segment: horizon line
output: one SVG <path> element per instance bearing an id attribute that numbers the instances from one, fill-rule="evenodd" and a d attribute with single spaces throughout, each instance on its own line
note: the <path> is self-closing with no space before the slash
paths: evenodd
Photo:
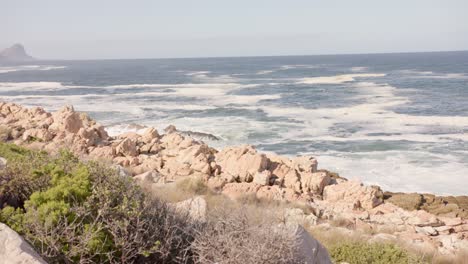
<path id="1" fill-rule="evenodd" d="M 462 52 L 468 52 L 468 48 L 463 50 L 444 50 L 422 51 L 412 51 L 390 52 L 385 52 L 355 53 L 335 53 L 313 54 L 297 54 L 275 55 L 251 55 L 229 56 L 203 56 L 171 57 L 158 57 L 136 58 L 107 58 L 85 59 L 49 59 L 35 58 L 35 61 L 85 61 L 108 60 L 165 60 L 188 59 L 212 59 L 235 58 L 257 58 L 280 57 L 296 57 L 319 56 L 342 56 L 365 55 L 381 55 L 400 54 L 439 53 Z"/>

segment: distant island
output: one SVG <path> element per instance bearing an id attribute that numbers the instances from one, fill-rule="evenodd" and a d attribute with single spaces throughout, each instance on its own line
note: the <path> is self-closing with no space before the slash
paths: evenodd
<path id="1" fill-rule="evenodd" d="M 14 45 L 1 51 L 0 54 L 0 62 L 3 61 L 8 61 L 12 62 L 17 61 L 29 61 L 34 60 L 34 58 L 26 53 L 24 46 L 21 44 L 14 44 Z"/>

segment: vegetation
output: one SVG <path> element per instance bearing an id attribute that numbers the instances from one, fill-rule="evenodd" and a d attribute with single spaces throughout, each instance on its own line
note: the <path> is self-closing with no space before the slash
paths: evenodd
<path id="1" fill-rule="evenodd" d="M 383 264 L 392 263 L 396 264 L 419 263 L 419 261 L 407 252 L 396 245 L 392 244 L 387 244 L 358 242 L 359 243 L 346 243 L 330 248 L 330 256 L 338 263 L 343 262 L 347 262 L 351 264 L 355 263 L 370 264 Z"/>
<path id="2" fill-rule="evenodd" d="M 293 263 L 295 246 L 266 226 L 260 226 L 250 222 L 237 222 L 246 219 L 247 213 L 240 210 L 235 213 L 239 218 L 232 218 L 224 213 L 223 221 L 234 225 L 223 229 L 214 218 L 202 224 L 172 209 L 171 205 L 147 193 L 134 183 L 131 178 L 119 176 L 115 170 L 94 162 L 83 163 L 68 151 L 61 151 L 57 157 L 51 157 L 42 152 L 32 151 L 13 145 L 0 143 L 0 155 L 8 160 L 7 168 L 0 171 L 1 197 L 0 222 L 4 222 L 27 239 L 46 260 L 52 263 L 231 263 L 236 260 L 234 256 L 243 250 L 247 250 L 242 258 L 246 263 L 270 263 L 275 258 L 281 256 L 284 263 Z M 176 186 L 193 194 L 205 193 L 208 189 L 197 180 L 181 182 Z M 216 245 L 217 250 L 216 254 L 205 246 Z M 260 259 L 254 252 L 264 252 L 266 255 Z M 223 243 L 217 244 L 218 239 L 224 239 Z"/>

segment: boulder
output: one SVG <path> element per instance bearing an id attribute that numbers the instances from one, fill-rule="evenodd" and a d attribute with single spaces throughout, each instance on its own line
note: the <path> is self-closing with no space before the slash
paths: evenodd
<path id="1" fill-rule="evenodd" d="M 373 186 L 365 186 L 361 183 L 357 181 L 348 181 L 337 184 L 329 185 L 324 188 L 323 195 L 325 201 L 332 202 L 341 202 L 351 204 L 356 207 L 361 207 L 365 209 L 371 209 L 379 205 L 383 202 L 383 194 L 379 187 Z"/>
<path id="2" fill-rule="evenodd" d="M 0 222 L 0 263 L 3 264 L 46 264 L 46 263 L 23 238 L 10 228 L 4 224 Z"/>
<path id="3" fill-rule="evenodd" d="M 174 125 L 171 125 L 167 126 L 164 130 L 167 134 L 171 134 L 172 133 L 177 132 L 177 130 L 175 126 Z"/>
<path id="4" fill-rule="evenodd" d="M 118 144 L 115 150 L 116 154 L 120 154 L 124 156 L 128 156 L 133 157 L 137 155 L 136 142 L 128 138 L 125 138 Z"/>
<path id="5" fill-rule="evenodd" d="M 295 169 L 299 172 L 316 172 L 317 170 L 317 166 L 318 164 L 316 159 L 310 156 L 300 156 L 293 159 L 292 162 L 294 169 Z"/>
<path id="6" fill-rule="evenodd" d="M 140 174 L 137 175 L 133 177 L 136 180 L 142 183 L 143 184 L 163 183 L 164 181 L 164 180 L 161 174 L 154 170 L 150 171 L 148 171 L 144 173 Z"/>
<path id="7" fill-rule="evenodd" d="M 299 256 L 303 259 L 305 264 L 333 264 L 327 250 L 321 243 L 314 238 L 300 225 L 296 224 L 291 225 L 287 225 L 287 229 L 295 236 L 297 248 Z"/>
<path id="8" fill-rule="evenodd" d="M 419 211 L 413 211 L 409 217 L 408 216 L 407 222 L 408 224 L 420 227 L 429 226 L 430 226 L 434 227 L 443 225 L 443 223 L 434 215 L 422 210 L 417 210 Z"/>
<path id="9" fill-rule="evenodd" d="M 192 198 L 173 204 L 174 207 L 177 212 L 183 215 L 187 216 L 194 221 L 203 222 L 207 221 L 206 220 L 207 208 L 207 203 L 205 199 L 200 196 L 199 196 Z"/>
<path id="10" fill-rule="evenodd" d="M 61 131 L 65 131 L 71 133 L 78 133 L 79 129 L 83 127 L 83 121 L 79 113 L 75 112 L 73 106 L 66 106 L 54 113 L 52 115 L 54 121 L 50 128 L 52 130 Z"/>
<path id="11" fill-rule="evenodd" d="M 270 183 L 271 172 L 267 170 L 266 170 L 262 172 L 257 172 L 254 177 L 253 179 L 253 183 L 265 186 L 269 185 Z"/>
<path id="12" fill-rule="evenodd" d="M 314 194 L 321 195 L 322 195 L 324 187 L 330 184 L 331 179 L 328 174 L 329 173 L 323 172 L 302 172 L 300 179 L 303 193 L 304 192 L 310 192 Z"/>
<path id="13" fill-rule="evenodd" d="M 142 136 L 142 140 L 146 143 L 150 143 L 153 139 L 155 139 L 159 138 L 159 134 L 156 128 L 150 127 L 152 128 L 147 128 L 144 132 Z"/>
<path id="14" fill-rule="evenodd" d="M 285 223 L 288 224 L 295 224 L 312 226 L 317 224 L 318 217 L 312 214 L 305 214 L 303 210 L 299 208 L 288 208 L 284 210 L 284 215 L 283 215 Z"/>
<path id="15" fill-rule="evenodd" d="M 262 172 L 268 168 L 268 160 L 265 154 L 261 154 L 256 151 L 254 147 L 247 145 L 242 146 L 226 148 L 216 154 L 215 157 L 216 162 L 221 168 L 222 173 L 226 173 L 231 175 L 238 179 L 242 182 L 249 182 L 253 180 L 253 176 L 258 172 Z"/>

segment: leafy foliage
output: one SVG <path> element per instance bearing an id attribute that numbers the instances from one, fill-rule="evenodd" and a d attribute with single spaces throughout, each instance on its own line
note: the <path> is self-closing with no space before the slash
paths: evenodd
<path id="1" fill-rule="evenodd" d="M 408 252 L 393 244 L 383 244 L 375 243 L 373 244 L 361 242 L 355 242 L 351 243 L 349 242 L 334 246 L 330 250 L 330 254 L 334 261 L 338 263 L 345 262 L 352 264 L 383 264 L 392 263 L 397 264 L 418 263 L 417 259 L 412 256 Z"/>

